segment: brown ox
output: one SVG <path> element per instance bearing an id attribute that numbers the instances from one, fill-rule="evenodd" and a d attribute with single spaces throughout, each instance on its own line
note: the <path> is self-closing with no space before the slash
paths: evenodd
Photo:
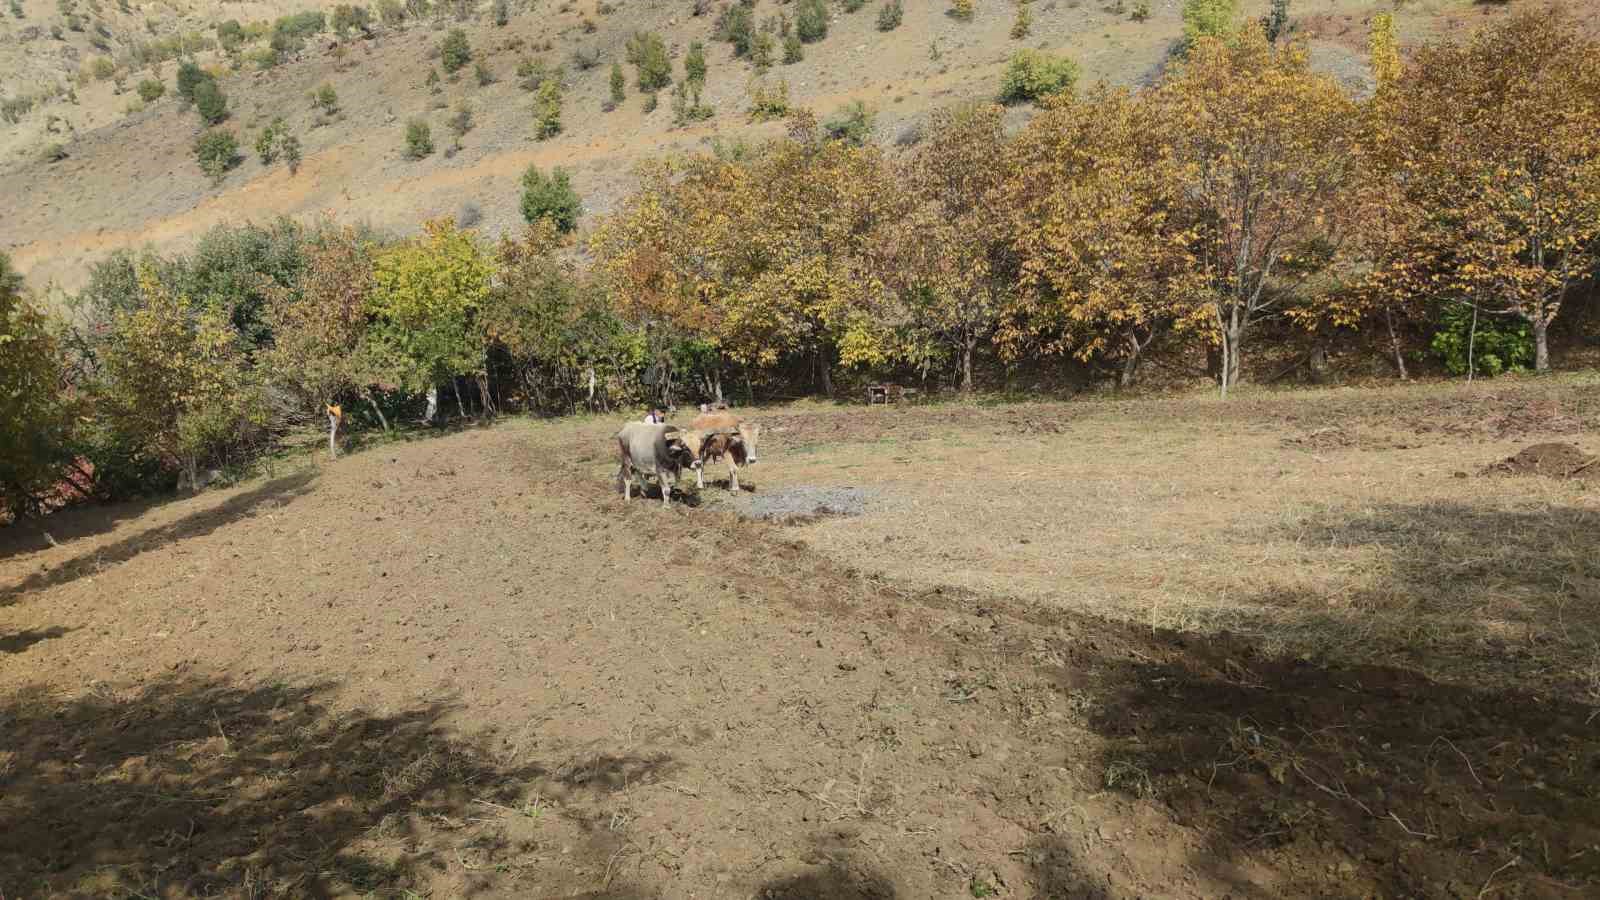
<path id="1" fill-rule="evenodd" d="M 719 411 L 700 414 L 691 422 L 692 436 L 689 440 L 691 449 L 695 451 L 696 458 L 704 462 L 721 459 L 727 459 L 730 477 L 730 490 L 739 491 L 738 470 L 741 465 L 754 465 L 757 461 L 757 445 L 760 429 L 759 424 L 745 421 L 730 412 Z M 697 487 L 703 488 L 703 466 L 697 472 Z"/>

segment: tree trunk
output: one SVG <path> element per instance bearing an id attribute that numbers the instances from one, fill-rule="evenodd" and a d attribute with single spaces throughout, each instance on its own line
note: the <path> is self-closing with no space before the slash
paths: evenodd
<path id="1" fill-rule="evenodd" d="M 329 409 L 328 414 L 329 431 L 328 434 L 328 445 L 331 459 L 337 459 L 337 432 L 340 421 L 340 417 Z"/>
<path id="2" fill-rule="evenodd" d="M 829 360 L 825 349 L 818 349 L 816 357 L 816 362 L 818 369 L 818 382 L 821 393 L 825 396 L 832 396 L 833 390 Z"/>
<path id="3" fill-rule="evenodd" d="M 480 395 L 480 401 L 484 414 L 489 417 L 493 417 L 498 413 L 490 392 L 487 373 L 481 373 L 476 376 L 477 385 Z"/>
<path id="4" fill-rule="evenodd" d="M 1385 306 L 1385 319 L 1392 351 L 1400 380 L 1407 381 L 1408 375 L 1395 326 L 1391 307 Z"/>
<path id="5" fill-rule="evenodd" d="M 1119 389 L 1130 387 L 1134 383 L 1143 348 L 1134 332 L 1130 331 L 1125 336 L 1128 349 L 1128 355 L 1124 362 L 1119 376 L 1118 385 Z"/>
<path id="6" fill-rule="evenodd" d="M 1542 315 L 1537 315 L 1531 318 L 1531 324 L 1536 346 L 1536 357 L 1535 368 L 1536 372 L 1544 373 L 1549 371 L 1548 331 L 1549 320 Z"/>
<path id="7" fill-rule="evenodd" d="M 372 394 L 370 390 L 362 390 L 362 396 L 368 403 L 379 420 L 382 428 L 386 434 L 391 431 L 390 425 L 381 408 Z"/>
<path id="8" fill-rule="evenodd" d="M 962 372 L 961 389 L 962 393 L 970 395 L 973 391 L 973 369 L 972 362 L 976 341 L 975 336 L 969 335 L 964 337 L 961 349 L 961 366 Z"/>
<path id="9" fill-rule="evenodd" d="M 438 413 L 438 389 L 437 385 L 433 385 L 428 390 L 426 394 L 427 402 L 427 406 L 423 421 L 426 423 L 432 423 L 435 419 Z"/>
<path id="10" fill-rule="evenodd" d="M 1241 366 L 1241 349 L 1243 329 L 1236 326 L 1222 329 L 1222 341 L 1220 365 L 1220 382 L 1222 399 L 1226 399 L 1230 390 L 1236 386 L 1239 378 Z"/>
<path id="11" fill-rule="evenodd" d="M 1475 298 L 1473 304 L 1473 314 L 1469 334 L 1468 365 L 1467 382 L 1473 382 L 1475 374 L 1475 340 L 1478 318 L 1478 306 Z"/>
<path id="12" fill-rule="evenodd" d="M 595 407 L 596 379 L 596 373 L 594 367 L 590 366 L 587 371 L 587 398 L 586 405 L 590 411 L 594 411 Z"/>
<path id="13" fill-rule="evenodd" d="M 458 409 L 462 418 L 466 419 L 468 416 L 464 403 L 463 393 L 461 389 L 461 380 L 459 376 L 452 376 L 451 381 L 454 393 L 458 403 Z"/>

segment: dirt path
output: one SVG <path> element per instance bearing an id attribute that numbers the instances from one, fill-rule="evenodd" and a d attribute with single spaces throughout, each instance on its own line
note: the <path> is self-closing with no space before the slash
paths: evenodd
<path id="1" fill-rule="evenodd" d="M 781 526 L 745 523 L 722 511 L 621 502 L 604 481 L 606 423 L 512 424 L 373 450 L 224 492 L 145 509 L 87 513 L 51 523 L 58 548 L 13 530 L 0 572 L 0 883 L 12 895 L 448 896 L 787 897 L 1475 896 L 1498 883 L 1521 896 L 1577 896 L 1600 882 L 1594 775 L 1599 759 L 1581 707 L 1491 691 L 1442 688 L 1398 669 L 1333 670 L 1263 659 L 1245 643 L 1158 634 L 965 590 L 909 588 L 830 561 Z M 797 448 L 776 443 L 763 465 Z"/>

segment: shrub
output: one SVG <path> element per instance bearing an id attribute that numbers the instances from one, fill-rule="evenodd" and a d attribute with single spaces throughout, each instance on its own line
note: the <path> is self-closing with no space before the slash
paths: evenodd
<path id="1" fill-rule="evenodd" d="M 687 80 L 692 83 L 704 85 L 707 72 L 707 65 L 704 53 L 704 45 L 699 41 L 693 41 L 690 46 L 684 61 L 685 75 Z"/>
<path id="2" fill-rule="evenodd" d="M 864 7 L 866 0 L 843 0 L 841 5 L 845 13 L 853 13 L 858 11 Z"/>
<path id="3" fill-rule="evenodd" d="M 529 166 L 522 178 L 523 192 L 521 200 L 521 211 L 525 221 L 531 224 L 546 219 L 561 233 L 570 233 L 575 229 L 582 210 L 580 199 L 571 185 L 569 172 L 558 166 L 547 176 L 535 166 Z"/>
<path id="4" fill-rule="evenodd" d="M 508 24 L 510 16 L 509 5 L 508 0 L 494 0 L 493 9 L 493 18 L 494 24 L 498 27 L 504 27 Z"/>
<path id="5" fill-rule="evenodd" d="M 224 51 L 231 53 L 247 41 L 247 36 L 241 24 L 237 20 L 231 19 L 215 25 L 218 42 Z"/>
<path id="6" fill-rule="evenodd" d="M 625 100 L 625 91 L 626 79 L 620 63 L 614 62 L 610 73 L 610 99 L 612 103 L 620 105 Z"/>
<path id="7" fill-rule="evenodd" d="M 973 17 L 975 13 L 975 0 L 951 0 L 951 6 L 948 12 L 949 16 L 960 21 L 970 21 Z"/>
<path id="8" fill-rule="evenodd" d="M 193 151 L 202 171 L 216 181 L 220 181 L 229 170 L 236 166 L 239 160 L 237 139 L 230 129 L 214 128 L 203 133 L 194 145 Z"/>
<path id="9" fill-rule="evenodd" d="M 446 122 L 459 143 L 459 139 L 471 130 L 474 124 L 474 117 L 473 110 L 470 104 L 463 100 L 457 106 Z"/>
<path id="10" fill-rule="evenodd" d="M 1184 0 L 1182 15 L 1184 26 L 1184 39 L 1186 43 L 1192 43 L 1201 37 L 1225 37 L 1231 32 L 1233 21 L 1238 13 L 1238 0 Z"/>
<path id="11" fill-rule="evenodd" d="M 1465 375 L 1471 370 L 1474 375 L 1491 376 L 1526 370 L 1535 362 L 1535 345 L 1527 323 L 1478 312 L 1476 316 L 1470 305 L 1451 303 L 1441 313 L 1439 329 L 1432 338 L 1430 349 L 1452 375 Z"/>
<path id="12" fill-rule="evenodd" d="M 447 74 L 453 74 L 465 66 L 471 59 L 471 50 L 466 33 L 460 27 L 451 30 L 442 41 L 439 48 L 442 66 Z"/>
<path id="13" fill-rule="evenodd" d="M 701 104 L 701 90 L 699 85 L 685 81 L 678 84 L 673 91 L 672 104 L 675 124 L 681 126 L 690 122 L 708 119 L 713 115 L 713 109 Z"/>
<path id="14" fill-rule="evenodd" d="M 751 101 L 750 112 L 752 119 L 760 121 L 782 118 L 789 113 L 788 96 L 788 86 L 786 80 L 780 79 L 771 85 L 761 80 L 752 81 L 747 90 Z"/>
<path id="15" fill-rule="evenodd" d="M 405 9 L 398 0 L 378 0 L 379 18 L 385 26 L 394 27 L 403 22 L 406 16 Z"/>
<path id="16" fill-rule="evenodd" d="M 163 96 L 165 92 L 165 87 L 163 82 L 153 79 L 143 79 L 139 83 L 136 90 L 139 97 L 145 103 L 153 102 Z"/>
<path id="17" fill-rule="evenodd" d="M 431 68 L 425 80 L 425 85 L 431 94 L 437 94 L 442 91 L 441 85 L 441 78 L 437 69 Z"/>
<path id="18" fill-rule="evenodd" d="M 301 163 L 302 157 L 301 145 L 298 138 L 291 134 L 284 134 L 280 145 L 282 154 L 291 174 L 297 173 Z"/>
<path id="19" fill-rule="evenodd" d="M 405 153 L 408 158 L 415 160 L 424 158 L 434 153 L 434 146 L 431 135 L 431 129 L 427 122 L 419 118 L 413 118 L 407 122 L 405 137 Z"/>
<path id="20" fill-rule="evenodd" d="M 367 30 L 371 19 L 370 13 L 366 7 L 341 4 L 335 7 L 332 19 L 332 27 L 335 33 L 341 37 L 345 36 L 351 29 Z"/>
<path id="21" fill-rule="evenodd" d="M 12 269 L 9 258 L 0 251 L 0 336 L 0 382 L 6 389 L 0 392 L 0 512 L 13 516 L 42 512 L 42 496 L 55 485 L 70 454 L 66 453 L 72 418 L 64 385 L 65 365 L 50 316 L 24 296 L 22 277 Z"/>
<path id="22" fill-rule="evenodd" d="M 788 65 L 797 63 L 803 60 L 803 45 L 797 35 L 791 33 L 783 39 L 783 64 Z"/>
<path id="23" fill-rule="evenodd" d="M 479 86 L 487 86 L 495 82 L 494 76 L 492 72 L 483 61 L 478 61 L 475 66 L 475 77 Z"/>
<path id="24" fill-rule="evenodd" d="M 874 116 L 862 101 L 858 100 L 844 105 L 829 119 L 823 125 L 823 129 L 831 138 L 859 146 L 865 145 L 872 135 Z"/>
<path id="25" fill-rule="evenodd" d="M 1030 7 L 1027 0 L 1023 0 L 1017 4 L 1017 13 L 1010 34 L 1013 39 L 1020 40 L 1028 36 L 1031 31 L 1032 20 Z"/>
<path id="26" fill-rule="evenodd" d="M 281 151 L 281 139 L 287 132 L 287 126 L 282 118 L 276 118 L 260 132 L 255 144 L 255 149 L 263 165 L 269 165 L 275 161 Z"/>
<path id="27" fill-rule="evenodd" d="M 714 38 L 731 43 L 736 57 L 747 55 L 753 38 L 756 33 L 752 10 L 741 2 L 724 7 L 713 29 Z"/>
<path id="28" fill-rule="evenodd" d="M 195 85 L 194 94 L 194 104 L 202 120 L 209 125 L 215 125 L 228 118 L 227 99 L 213 78 L 209 78 Z"/>
<path id="29" fill-rule="evenodd" d="M 1150 0 L 1135 0 L 1131 17 L 1133 21 L 1142 22 L 1148 20 L 1151 14 L 1151 9 Z"/>
<path id="30" fill-rule="evenodd" d="M 325 82 L 318 87 L 313 96 L 314 106 L 326 115 L 331 115 L 338 111 L 339 106 L 337 93 L 331 83 Z"/>
<path id="31" fill-rule="evenodd" d="M 802 42 L 813 43 L 827 37 L 827 11 L 824 0 L 800 0 L 797 7 L 795 29 Z"/>
<path id="32" fill-rule="evenodd" d="M 751 64 L 759 71 L 766 71 L 773 63 L 773 55 L 775 42 L 771 34 L 765 33 L 758 33 L 753 40 L 750 55 Z"/>
<path id="33" fill-rule="evenodd" d="M 1285 37 L 1292 28 L 1289 17 L 1289 0 L 1272 0 L 1269 12 L 1261 21 L 1265 33 L 1269 42 L 1275 43 L 1281 38 Z"/>
<path id="34" fill-rule="evenodd" d="M 63 144 L 59 143 L 52 143 L 47 146 L 42 154 L 43 160 L 47 163 L 55 163 L 66 159 L 69 155 Z"/>
<path id="35" fill-rule="evenodd" d="M 111 59 L 104 57 L 97 57 L 92 62 L 90 68 L 91 73 L 95 79 L 103 81 L 109 79 L 116 74 L 117 69 L 116 65 Z"/>
<path id="36" fill-rule="evenodd" d="M 1003 102 L 1012 103 L 1033 101 L 1058 93 L 1071 90 L 1078 78 L 1078 67 L 1072 60 L 1031 49 L 1022 49 L 1013 54 L 1003 75 L 1000 98 Z"/>
<path id="37" fill-rule="evenodd" d="M 646 94 L 642 107 L 642 111 L 646 114 L 654 112 L 658 106 L 658 97 L 656 93 L 652 92 Z"/>
<path id="38" fill-rule="evenodd" d="M 893 30 L 902 24 L 904 12 L 902 0 L 890 0 L 880 7 L 877 19 L 877 30 L 886 32 Z"/>
<path id="39" fill-rule="evenodd" d="M 671 66 L 662 37 L 654 32 L 635 32 L 626 44 L 626 59 L 638 69 L 638 86 L 641 91 L 652 92 L 667 86 L 671 81 Z"/>
<path id="40" fill-rule="evenodd" d="M 563 128 L 561 117 L 563 99 L 559 80 L 551 78 L 545 80 L 539 89 L 535 102 L 535 135 L 540 140 L 549 139 L 559 134 Z"/>

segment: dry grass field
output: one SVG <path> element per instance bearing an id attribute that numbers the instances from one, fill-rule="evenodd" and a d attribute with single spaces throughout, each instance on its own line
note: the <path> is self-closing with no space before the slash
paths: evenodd
<path id="1" fill-rule="evenodd" d="M 758 410 L 764 443 L 736 498 L 713 466 L 705 488 L 669 510 L 613 492 L 608 419 L 503 422 L 362 447 L 336 461 L 294 452 L 248 483 L 171 502 L 77 510 L 0 533 L 0 888 L 6 896 L 229 897 L 1589 897 L 1600 891 L 1600 480 L 1600 392 L 1588 375 L 1485 383 L 1141 400 L 868 408 L 809 404 Z M 853 488 L 860 514 L 744 518 L 771 501 Z M 1494 464 L 1546 442 L 1544 473 Z"/>

